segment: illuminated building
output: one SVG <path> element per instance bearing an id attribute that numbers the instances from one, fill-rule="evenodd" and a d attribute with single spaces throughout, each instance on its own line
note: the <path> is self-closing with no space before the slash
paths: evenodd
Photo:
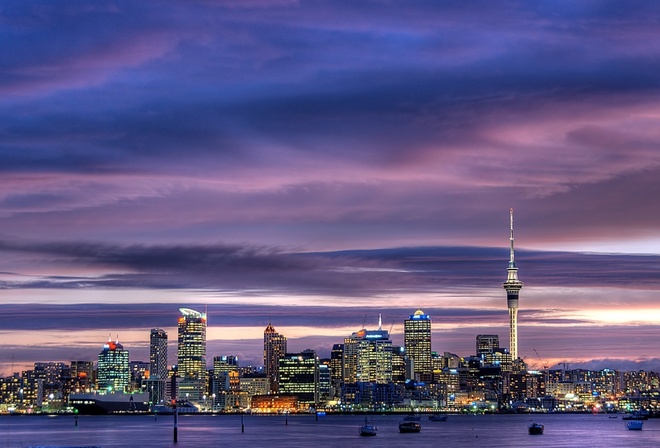
<path id="1" fill-rule="evenodd" d="M 147 389 L 150 394 L 150 402 L 153 404 L 161 403 L 165 398 L 165 386 L 168 376 L 168 336 L 167 332 L 161 329 L 155 328 L 150 330 L 150 351 L 149 374 L 147 382 Z"/>
<path id="2" fill-rule="evenodd" d="M 413 363 L 414 379 L 429 383 L 432 379 L 431 348 L 431 320 L 429 315 L 425 314 L 420 308 L 404 322 L 404 345 L 406 354 Z"/>
<path id="3" fill-rule="evenodd" d="M 379 330 L 371 330 L 361 329 L 344 340 L 344 367 L 345 383 L 365 382 L 388 383 L 392 381 L 392 342 L 389 338 L 389 333 L 379 325 Z"/>
<path id="4" fill-rule="evenodd" d="M 71 384 L 70 389 L 77 392 L 86 391 L 91 389 L 96 380 L 95 375 L 94 363 L 91 361 L 71 361 L 70 366 L 70 370 Z"/>
<path id="5" fill-rule="evenodd" d="M 278 395 L 271 394 L 267 395 L 256 395 L 251 398 L 251 407 L 253 412 L 262 413 L 284 413 L 297 411 L 299 406 L 297 396 L 293 395 Z"/>
<path id="6" fill-rule="evenodd" d="M 510 332 L 510 346 L 509 350 L 514 361 L 518 360 L 518 337 L 517 324 L 519 300 L 519 293 L 524 284 L 518 278 L 518 269 L 516 266 L 514 258 L 514 238 L 513 215 L 513 209 L 510 209 L 510 259 L 507 271 L 507 280 L 502 284 L 507 293 L 507 302 L 509 314 Z"/>
<path id="7" fill-rule="evenodd" d="M 178 384 L 178 398 L 200 403 L 206 391 L 206 329 L 207 323 L 206 314 L 188 308 L 180 308 L 181 316 L 178 320 L 178 338 L 177 363 L 178 375 L 181 379 Z"/>
<path id="8" fill-rule="evenodd" d="M 319 359 L 313 350 L 306 350 L 300 353 L 287 353 L 279 359 L 279 395 L 291 394 L 297 397 L 299 405 L 304 408 L 317 406 L 319 399 Z"/>
<path id="9" fill-rule="evenodd" d="M 167 332 L 161 329 L 150 329 L 150 367 L 149 378 L 164 380 L 168 378 L 168 336 Z"/>
<path id="10" fill-rule="evenodd" d="M 273 326 L 269 323 L 264 332 L 264 367 L 266 375 L 269 379 L 270 383 L 270 388 L 272 393 L 277 393 L 279 389 L 278 384 L 279 359 L 287 352 L 287 338 L 276 332 Z"/>
<path id="11" fill-rule="evenodd" d="M 477 335 L 476 338 L 476 355 L 479 356 L 485 354 L 492 353 L 494 350 L 499 348 L 499 335 Z"/>
<path id="12" fill-rule="evenodd" d="M 223 410 L 227 410 L 227 404 L 233 402 L 230 396 L 232 392 L 240 390 L 239 360 L 237 356 L 231 356 L 224 355 L 213 357 L 213 373 L 211 383 L 212 405 L 214 409 Z"/>
<path id="13" fill-rule="evenodd" d="M 109 340 L 104 346 L 102 351 L 98 354 L 97 377 L 97 385 L 98 389 L 110 392 L 126 392 L 130 382 L 129 353 L 117 340 L 114 342 Z"/>
<path id="14" fill-rule="evenodd" d="M 405 348 L 398 346 L 392 346 L 392 379 L 393 383 L 398 384 L 404 384 L 406 380 L 410 375 L 407 375 L 407 368 Z"/>

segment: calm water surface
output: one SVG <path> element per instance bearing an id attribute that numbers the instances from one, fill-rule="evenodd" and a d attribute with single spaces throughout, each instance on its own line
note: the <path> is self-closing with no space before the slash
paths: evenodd
<path id="1" fill-rule="evenodd" d="M 33 445 L 66 446 L 98 445 L 104 448 L 115 447 L 160 447 L 195 448 L 229 446 L 280 448 L 311 447 L 403 447 L 410 448 L 411 444 L 421 447 L 434 446 L 451 448 L 468 446 L 499 447 L 660 447 L 660 419 L 652 419 L 645 422 L 643 431 L 628 431 L 620 415 L 616 419 L 603 415 L 557 415 L 453 415 L 445 422 L 430 422 L 423 416 L 421 432 L 416 434 L 399 434 L 397 425 L 402 416 L 378 415 L 369 417 L 380 428 L 377 437 L 366 438 L 358 436 L 358 428 L 365 419 L 359 416 L 324 416 L 316 420 L 314 416 L 244 416 L 245 432 L 241 432 L 241 416 L 179 416 L 178 443 L 173 443 L 173 416 L 79 416 L 77 428 L 73 416 L 0 416 L 0 447 L 13 448 Z M 545 425 L 545 435 L 531 436 L 526 433 L 530 418 Z"/>

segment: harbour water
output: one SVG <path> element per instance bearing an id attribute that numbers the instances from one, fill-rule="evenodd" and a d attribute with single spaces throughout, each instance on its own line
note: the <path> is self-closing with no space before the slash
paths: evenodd
<path id="1" fill-rule="evenodd" d="M 376 437 L 365 438 L 358 435 L 358 429 L 365 417 L 356 415 L 328 415 L 316 418 L 312 415 L 269 416 L 244 415 L 242 432 L 240 415 L 181 415 L 178 420 L 177 443 L 173 443 L 173 416 L 134 415 L 126 416 L 79 416 L 77 427 L 73 416 L 0 416 L 0 448 L 22 448 L 33 445 L 48 446 L 150 447 L 167 448 L 196 448 L 230 446 L 281 448 L 312 447 L 380 447 L 441 446 L 446 448 L 479 446 L 484 447 L 641 447 L 660 446 L 660 419 L 646 420 L 642 431 L 628 431 L 620 415 L 614 418 L 604 414 L 552 414 L 548 415 L 451 415 L 446 422 L 430 422 L 425 415 L 421 419 L 422 432 L 413 434 L 399 434 L 397 425 L 403 416 L 391 415 L 372 415 L 369 419 L 377 424 L 379 431 Z M 533 436 L 526 432 L 531 419 L 545 425 L 545 434 Z"/>

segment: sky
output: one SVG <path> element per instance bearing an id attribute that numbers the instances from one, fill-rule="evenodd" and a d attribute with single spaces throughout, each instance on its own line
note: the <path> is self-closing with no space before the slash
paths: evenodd
<path id="1" fill-rule="evenodd" d="M 108 338 L 119 339 L 134 360 L 148 360 L 149 328 L 166 328 L 170 337 L 170 363 L 175 363 L 176 324 L 181 306 L 209 312 L 207 356 L 238 355 L 242 364 L 262 365 L 263 331 L 269 322 L 288 339 L 289 352 L 311 348 L 328 357 L 331 347 L 361 328 L 390 330 L 394 344 L 402 344 L 403 321 L 420 307 L 433 321 L 433 351 L 474 355 L 476 334 L 499 334 L 501 346 L 508 347 L 508 316 L 504 289 L 509 256 L 509 209 L 514 208 L 516 260 L 520 277 L 519 353 L 532 368 L 565 363 L 571 367 L 660 370 L 660 355 L 652 342 L 660 335 L 660 125 L 660 3 L 647 1 L 309 1 L 278 0 L 65 2 L 10 0 L 0 3 L 0 341 L 0 374 L 28 369 L 36 361 L 95 360 Z"/>

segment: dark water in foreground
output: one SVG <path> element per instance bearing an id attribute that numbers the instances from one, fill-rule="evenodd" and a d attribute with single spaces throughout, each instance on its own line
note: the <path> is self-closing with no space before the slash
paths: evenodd
<path id="1" fill-rule="evenodd" d="M 312 416 L 244 416 L 245 433 L 241 433 L 241 418 L 237 415 L 204 415 L 179 417 L 178 444 L 173 443 L 173 417 L 161 415 L 157 419 L 153 416 L 79 416 L 77 428 L 73 416 L 12 416 L 0 417 L 0 448 L 26 447 L 32 445 L 65 446 L 97 445 L 103 447 L 160 447 L 195 448 L 229 446 L 278 448 L 311 447 L 390 447 L 433 446 L 450 448 L 471 446 L 494 447 L 660 447 L 660 419 L 652 419 L 645 422 L 643 431 L 628 431 L 620 415 L 616 420 L 605 415 L 577 415 L 560 414 L 556 415 L 451 415 L 446 422 L 430 422 L 425 417 L 421 420 L 422 432 L 414 434 L 399 434 L 397 425 L 402 416 L 390 415 L 377 415 L 370 418 L 379 426 L 379 435 L 368 438 L 358 436 L 358 428 L 364 421 L 364 417 L 343 415 L 319 417 L 318 421 Z M 545 425 L 545 435 L 528 436 L 527 427 L 531 418 Z"/>

